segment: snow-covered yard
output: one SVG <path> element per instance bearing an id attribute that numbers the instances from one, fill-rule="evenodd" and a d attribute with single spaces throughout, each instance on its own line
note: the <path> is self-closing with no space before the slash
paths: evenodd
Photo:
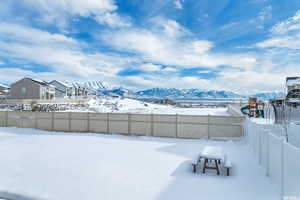
<path id="1" fill-rule="evenodd" d="M 247 144 L 243 141 L 220 141 L 192 140 L 125 136 L 115 135 L 55 133 L 31 129 L 5 128 L 0 128 L 0 195 L 15 197 L 25 197 L 29 199 L 58 200 L 77 200 L 90 199 L 117 200 L 122 199 L 141 200 L 194 200 L 198 199 L 214 200 L 279 200 L 279 192 L 275 191 L 272 185 L 255 160 Z M 193 158 L 202 150 L 205 145 L 214 145 L 221 146 L 233 162 L 232 176 L 217 176 L 214 171 L 207 174 L 193 174 L 190 163 Z"/>

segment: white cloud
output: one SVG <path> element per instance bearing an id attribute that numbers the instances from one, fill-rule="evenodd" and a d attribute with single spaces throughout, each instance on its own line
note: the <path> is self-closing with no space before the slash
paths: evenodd
<path id="1" fill-rule="evenodd" d="M 153 86 L 154 84 L 154 82 L 150 80 L 144 79 L 143 77 L 139 76 L 130 76 L 126 77 L 122 77 L 127 81 L 129 81 L 129 83 L 127 82 L 128 85 L 131 85 L 141 87 Z"/>
<path id="2" fill-rule="evenodd" d="M 151 31 L 159 34 L 163 34 L 171 38 L 178 38 L 184 36 L 191 34 L 190 33 L 187 29 L 182 26 L 177 22 L 173 20 L 159 17 L 155 17 L 150 20 L 152 26 L 151 27 Z"/>
<path id="3" fill-rule="evenodd" d="M 175 68 L 169 67 L 164 68 L 162 71 L 165 72 L 175 72 L 179 71 Z"/>
<path id="4" fill-rule="evenodd" d="M 257 47 L 264 48 L 274 47 L 281 48 L 299 49 L 300 49 L 300 36 L 281 36 L 279 37 L 273 37 L 270 39 L 268 39 L 259 43 L 257 43 Z"/>
<path id="5" fill-rule="evenodd" d="M 24 4 L 28 6 L 28 7 L 32 7 L 41 12 L 45 12 L 48 14 L 56 14 L 67 13 L 73 15 L 79 15 L 85 17 L 99 14 L 113 11 L 117 9 L 117 7 L 114 0 L 24 0 Z"/>
<path id="6" fill-rule="evenodd" d="M 255 45 L 260 48 L 283 48 L 296 49 L 300 49 L 300 11 L 299 11 L 295 13 L 295 15 L 282 22 L 278 23 L 272 27 L 270 32 L 271 32 L 270 38 L 264 41 L 258 43 L 258 44 Z"/>
<path id="7" fill-rule="evenodd" d="M 105 43 L 118 50 L 127 52 L 134 53 L 144 62 L 157 63 L 161 65 L 177 66 L 183 68 L 206 66 L 204 67 L 217 67 L 221 65 L 228 65 L 240 68 L 250 68 L 256 64 L 256 60 L 254 56 L 249 54 L 238 54 L 216 53 L 212 53 L 211 50 L 214 46 L 212 42 L 205 40 L 190 39 L 189 35 L 183 35 L 180 37 L 176 37 L 172 34 L 166 34 L 164 27 L 159 31 L 156 26 L 154 30 L 148 29 L 136 29 L 138 28 L 123 29 L 117 32 L 113 31 L 103 32 L 99 34 L 99 38 Z"/>
<path id="8" fill-rule="evenodd" d="M 104 24 L 114 28 L 119 27 L 130 27 L 131 25 L 131 23 L 129 19 L 124 17 L 123 18 L 118 15 L 119 14 L 113 13 L 106 13 L 102 15 L 99 15 L 95 17 L 96 21 L 102 24 Z"/>
<path id="9" fill-rule="evenodd" d="M 179 0 L 175 0 L 174 3 L 175 8 L 180 9 L 180 10 L 183 9 L 183 6 L 181 1 Z"/>
<path id="10" fill-rule="evenodd" d="M 201 70 L 197 72 L 200 74 L 207 74 L 212 73 L 212 71 L 206 70 Z"/>
<path id="11" fill-rule="evenodd" d="M 40 17 L 36 19 L 42 22 L 60 26 L 65 27 L 69 20 L 75 16 L 88 17 L 94 18 L 98 22 L 102 24 L 111 26 L 112 27 L 125 26 L 129 26 L 129 21 L 121 17 L 115 12 L 118 8 L 116 4 L 115 0 L 23 0 L 22 2 L 27 8 L 36 10 L 40 13 Z"/>
<path id="12" fill-rule="evenodd" d="M 124 67 L 128 67 L 128 63 L 131 62 L 129 58 L 122 59 L 117 55 L 104 54 L 99 52 L 95 53 L 85 53 L 82 49 L 82 44 L 75 40 L 60 34 L 51 34 L 47 32 L 19 25 L 1 23 L 0 26 L 0 56 L 2 56 L 12 60 L 27 61 L 24 63 L 35 63 L 35 65 L 39 65 L 47 67 L 51 71 L 53 71 L 58 74 L 63 74 L 66 76 L 71 76 L 80 79 L 86 78 L 93 79 L 97 79 L 100 77 L 105 80 L 109 80 L 115 77 L 118 72 Z"/>
<path id="13" fill-rule="evenodd" d="M 149 63 L 141 65 L 137 68 L 139 69 L 146 72 L 152 72 L 159 71 L 161 70 L 160 66 Z"/>
<path id="14" fill-rule="evenodd" d="M 251 24 L 255 24 L 257 28 L 262 29 L 264 28 L 265 21 L 266 22 L 272 19 L 272 7 L 273 6 L 269 5 L 265 7 L 258 13 L 258 16 L 251 20 L 250 21 Z"/>
<path id="15" fill-rule="evenodd" d="M 287 33 L 291 31 L 298 30 L 299 32 L 300 28 L 300 10 L 296 12 L 295 15 L 282 22 L 278 23 L 274 26 L 272 27 L 271 32 L 275 34 L 283 34 Z"/>

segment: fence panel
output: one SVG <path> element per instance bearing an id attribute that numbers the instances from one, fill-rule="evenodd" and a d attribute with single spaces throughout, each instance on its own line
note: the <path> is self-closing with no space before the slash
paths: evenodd
<path id="1" fill-rule="evenodd" d="M 260 160 L 259 158 L 261 166 L 263 166 L 267 171 L 268 163 L 268 154 L 269 143 L 268 138 L 269 140 L 268 136 L 269 132 L 266 130 L 261 130 L 260 133 Z"/>
<path id="2" fill-rule="evenodd" d="M 131 124 L 130 131 L 132 135 L 136 135 L 151 136 L 152 132 L 152 118 L 150 114 L 131 114 L 130 119 Z"/>
<path id="3" fill-rule="evenodd" d="M 88 120 L 89 114 L 87 113 L 70 113 L 70 131 L 75 132 L 88 132 L 89 130 Z"/>
<path id="4" fill-rule="evenodd" d="M 289 142 L 293 145 L 299 148 L 300 150 L 300 125 L 297 125 L 293 124 L 288 126 L 288 130 Z"/>
<path id="5" fill-rule="evenodd" d="M 21 123 L 21 122 L 20 118 L 21 120 L 20 112 L 8 112 L 7 117 L 8 118 L 7 121 L 7 126 L 10 127 L 20 127 Z"/>
<path id="6" fill-rule="evenodd" d="M 270 125 L 260 125 L 264 128 L 268 130 L 274 135 L 278 137 L 282 137 L 285 136 L 285 131 L 283 126 L 278 124 L 272 124 Z"/>
<path id="7" fill-rule="evenodd" d="M 64 112 L 56 112 L 54 113 L 53 114 L 53 130 L 56 131 L 69 131 L 71 130 L 70 123 L 70 113 Z"/>
<path id="8" fill-rule="evenodd" d="M 208 138 L 208 117 L 202 116 L 188 116 L 178 115 L 177 124 L 178 122 L 178 131 L 177 136 L 181 138 L 195 138 L 193 139 L 200 138 Z"/>
<path id="9" fill-rule="evenodd" d="M 153 136 L 164 137 L 176 137 L 177 133 L 176 120 L 176 116 L 174 115 L 153 115 Z"/>
<path id="10" fill-rule="evenodd" d="M 0 127 L 5 127 L 6 125 L 6 113 L 8 112 L 0 112 Z"/>
<path id="11" fill-rule="evenodd" d="M 89 113 L 89 132 L 100 133 L 109 133 L 108 126 L 108 114 L 106 113 Z"/>
<path id="12" fill-rule="evenodd" d="M 300 177 L 300 172 L 299 174 L 300 166 L 300 150 L 297 148 L 287 143 L 284 143 L 283 148 L 283 159 L 284 157 L 283 164 L 284 164 L 283 171 L 283 196 L 290 197 L 294 199 L 299 199 L 300 197 L 300 183 L 299 185 Z"/>
<path id="13" fill-rule="evenodd" d="M 38 112 L 34 114 L 36 114 L 36 119 L 37 123 L 36 125 L 37 129 L 46 130 L 53 130 L 53 125 L 52 114 L 54 113 Z"/>
<path id="14" fill-rule="evenodd" d="M 109 116 L 109 132 L 112 133 L 127 135 L 129 134 L 129 130 L 128 121 L 129 119 L 128 114 L 120 113 L 110 113 Z"/>
<path id="15" fill-rule="evenodd" d="M 258 159 L 259 156 L 259 133 L 260 129 L 258 124 L 254 124 L 253 129 L 253 150 L 255 157 L 256 155 Z"/>
<path id="16" fill-rule="evenodd" d="M 277 189 L 281 191 L 282 177 L 282 161 L 283 163 L 282 156 L 282 146 L 283 140 L 280 138 L 272 134 L 270 134 L 269 137 L 269 173 L 268 173 L 271 179 L 275 184 L 277 188 Z"/>
<path id="17" fill-rule="evenodd" d="M 20 121 L 21 119 L 20 123 L 20 127 L 25 128 L 35 128 L 36 125 L 35 120 L 36 118 L 35 113 L 29 112 L 23 112 L 21 113 L 20 114 L 20 118 L 21 116 Z"/>

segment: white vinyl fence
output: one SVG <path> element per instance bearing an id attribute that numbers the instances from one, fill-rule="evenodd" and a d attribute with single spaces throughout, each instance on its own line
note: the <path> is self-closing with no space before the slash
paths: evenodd
<path id="1" fill-rule="evenodd" d="M 180 115 L 145 114 L 119 113 L 94 113 L 72 112 L 0 112 L 0 127 L 10 127 L 33 128 L 52 131 L 77 132 L 88 132 L 110 134 L 137 135 L 146 136 L 168 137 L 185 138 L 202 138 L 225 137 L 239 137 L 243 136 L 243 130 L 244 116 L 214 116 Z"/>
<path id="2" fill-rule="evenodd" d="M 285 130 L 282 125 L 265 125 L 259 124 L 252 122 L 248 117 L 245 121 L 245 133 L 248 140 L 252 149 L 258 160 L 258 162 L 264 169 L 266 173 L 280 192 L 282 196 L 282 199 L 300 199 L 300 149 L 295 146 L 289 142 L 290 143 L 286 143 Z M 293 125 L 289 127 L 295 132 L 293 137 L 297 138 L 300 134 L 300 125 Z M 298 130 L 298 136 L 296 137 L 296 130 Z M 294 141 L 291 137 L 289 141 Z"/>

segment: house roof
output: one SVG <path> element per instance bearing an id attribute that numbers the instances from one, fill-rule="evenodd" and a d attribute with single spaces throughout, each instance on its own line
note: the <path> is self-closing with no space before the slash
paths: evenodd
<path id="1" fill-rule="evenodd" d="M 57 82 L 62 85 L 69 88 L 73 86 L 65 82 L 57 80 L 54 80 L 50 82 L 50 84 L 54 82 Z"/>
<path id="2" fill-rule="evenodd" d="M 31 80 L 32 80 L 32 81 L 37 83 L 41 85 L 48 86 L 49 84 L 45 81 L 37 79 L 27 78 Z"/>
<path id="3" fill-rule="evenodd" d="M 287 86 L 300 85 L 300 77 L 288 77 L 286 81 L 286 84 Z"/>

